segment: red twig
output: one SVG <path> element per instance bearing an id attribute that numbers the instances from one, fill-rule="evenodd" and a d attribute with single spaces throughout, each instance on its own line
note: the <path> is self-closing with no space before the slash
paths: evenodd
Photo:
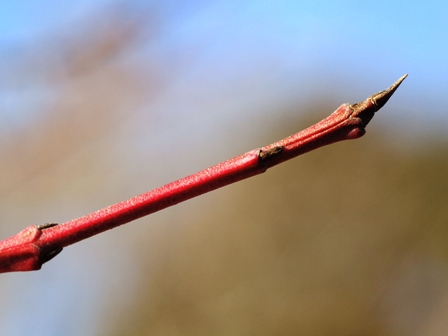
<path id="1" fill-rule="evenodd" d="M 389 99 L 407 75 L 404 75 L 389 88 L 371 96 L 364 101 L 353 105 L 343 104 L 328 117 L 316 124 L 298 133 L 272 144 L 246 153 L 189 176 L 130 199 L 116 204 L 77 219 L 59 225 L 51 223 L 39 226 L 32 225 L 10 238 L 0 242 L 0 272 L 24 271 L 37 270 L 41 268 L 42 264 L 53 258 L 65 247 L 102 232 L 215 189 L 264 172 L 269 168 L 292 158 L 325 145 L 344 140 L 359 138 L 365 134 L 365 127 L 374 115 Z"/>

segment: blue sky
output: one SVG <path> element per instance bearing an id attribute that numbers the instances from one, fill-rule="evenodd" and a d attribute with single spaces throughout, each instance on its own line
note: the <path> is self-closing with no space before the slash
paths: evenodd
<path id="1" fill-rule="evenodd" d="M 47 34 L 59 28 L 71 20 L 89 13 L 96 8 L 111 2 L 106 0 L 102 1 L 94 1 L 82 0 L 74 2 L 48 1 L 37 2 L 29 0 L 25 1 L 18 1 L 4 1 L 0 2 L 0 11 L 2 19 L 0 23 L 0 34 L 2 42 L 15 42 L 37 37 L 43 34 Z"/>
<path id="2" fill-rule="evenodd" d="M 375 87 L 378 91 L 408 71 L 410 75 L 405 84 L 410 99 L 419 96 L 419 101 L 407 101 L 413 109 L 429 108 L 429 114 L 436 125 L 448 121 L 446 111 L 436 111 L 436 106 L 447 105 L 445 89 L 448 85 L 448 20 L 448 5 L 442 1 L 377 1 L 373 2 L 337 1 L 198 1 L 185 3 L 178 1 L 152 2 L 165 16 L 165 30 L 156 43 L 159 48 L 177 49 L 180 53 L 192 45 L 200 45 L 201 51 L 189 72 L 203 77 L 204 73 L 213 74 L 213 83 L 219 82 L 238 81 L 240 76 L 251 75 L 263 66 L 271 66 L 272 72 L 265 77 L 273 76 L 272 86 L 287 93 L 290 89 L 289 84 L 313 86 L 326 78 L 336 78 L 341 85 L 362 81 L 361 88 Z M 19 45 L 31 40 L 62 31 L 84 16 L 99 11 L 113 1 L 82 1 L 72 2 L 48 1 L 41 2 L 25 1 L 3 1 L 0 5 L 0 52 L 11 45 Z M 190 87 L 189 81 L 200 81 L 194 77 L 181 78 Z M 142 1 L 133 1 L 136 5 L 148 4 Z M 277 81 L 285 83 L 283 88 Z"/>
<path id="3" fill-rule="evenodd" d="M 445 92 L 448 85 L 448 22 L 446 18 L 448 6 L 444 1 L 377 1 L 373 2 L 339 1 L 196 1 L 187 4 L 180 1 L 167 1 L 153 4 L 165 14 L 165 31 L 156 42 L 160 48 L 183 49 L 195 44 L 201 46 L 201 51 L 189 72 L 203 77 L 204 73 L 213 74 L 212 83 L 238 82 L 240 76 L 253 75 L 260 67 L 267 66 L 272 68 L 271 86 L 286 93 L 297 85 L 317 85 L 317 81 L 335 77 L 341 86 L 363 80 L 362 88 L 372 85 L 379 90 L 407 72 L 411 75 L 405 85 L 409 95 L 405 102 L 396 102 L 414 109 L 428 109 L 430 119 L 421 120 L 420 116 L 414 111 L 415 121 L 435 126 L 448 122 L 448 116 L 444 110 L 438 111 L 436 106 L 446 106 L 448 102 Z M 99 11 L 112 1 L 82 1 L 72 2 L 48 1 L 41 2 L 25 1 L 3 1 L 0 5 L 0 52 L 9 46 L 25 44 L 31 40 L 62 31 L 84 16 Z M 199 79 L 193 76 L 181 79 L 187 87 L 191 86 L 190 80 L 198 83 Z M 419 100 L 411 102 L 409 98 L 415 98 L 418 94 Z M 142 5 L 143 1 L 134 1 L 138 5 Z"/>

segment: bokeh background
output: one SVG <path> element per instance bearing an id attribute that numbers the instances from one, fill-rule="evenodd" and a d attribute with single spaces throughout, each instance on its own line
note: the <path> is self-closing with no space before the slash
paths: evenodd
<path id="1" fill-rule="evenodd" d="M 173 207 L 69 247 L 38 272 L 0 274 L 0 335 L 446 335 L 448 331 L 448 30 L 448 4 L 443 1 L 198 1 L 19 1 L 0 1 L 0 236 L 2 240 L 33 224 L 68 221 L 151 189 L 247 151 L 271 143 L 320 120 L 344 102 L 355 103 L 385 88 L 408 71 L 409 77 L 371 123 L 364 138 L 319 149 L 273 169 L 264 174 Z"/>

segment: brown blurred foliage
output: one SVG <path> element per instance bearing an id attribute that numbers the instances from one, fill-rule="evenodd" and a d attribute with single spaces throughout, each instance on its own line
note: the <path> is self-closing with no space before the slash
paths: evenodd
<path id="1" fill-rule="evenodd" d="M 427 144 L 427 150 L 401 152 L 387 145 L 387 137 L 369 131 L 365 138 L 320 149 L 251 179 L 165 211 L 148 236 L 141 226 L 119 246 L 131 250 L 140 271 L 136 299 L 129 305 L 123 305 L 120 297 L 108 296 L 98 317 L 105 335 L 441 335 L 448 329 L 444 313 L 448 308 L 448 206 L 448 146 L 444 142 Z M 37 122 L 2 137 L 0 190 L 2 199 L 2 221 L 13 227 L 13 231 L 2 230 L 2 235 L 17 233 L 16 224 L 44 211 L 42 201 L 65 197 L 73 202 L 98 202 L 97 197 L 130 197 L 119 187 L 104 187 L 111 181 L 106 170 L 130 169 L 125 162 L 110 164 L 110 158 L 119 155 L 110 144 L 139 107 L 150 102 L 159 93 L 170 74 L 161 74 L 157 66 L 144 67 L 124 61 L 142 32 L 142 20 L 121 10 L 118 15 L 106 16 L 103 29 L 85 27 L 87 39 L 69 39 L 55 50 L 50 42 L 34 54 L 28 50 L 18 60 L 18 68 L 26 70 L 19 77 L 57 88 L 59 93 L 49 106 L 43 106 Z M 279 139 L 306 126 L 303 120 L 292 119 L 282 122 L 277 119 L 268 126 L 278 125 L 276 133 L 261 135 L 269 129 L 260 130 L 260 146 Z M 333 102 L 312 110 L 308 120 L 318 121 L 316 115 L 333 111 L 341 102 Z M 234 134 L 227 134 L 223 141 L 230 141 Z M 290 111 L 283 111 L 276 115 L 291 115 Z M 174 158 L 166 164 L 178 164 Z M 89 305 L 89 298 L 79 297 Z"/>
<path id="2" fill-rule="evenodd" d="M 69 176 L 74 179 L 89 172 L 95 159 L 108 154 L 101 146 L 102 142 L 113 139 L 115 135 L 135 113 L 136 109 L 151 100 L 165 83 L 157 68 L 153 66 L 144 67 L 129 60 L 138 48 L 143 37 L 149 40 L 155 36 L 154 19 L 146 12 L 137 12 L 131 7 L 121 5 L 108 8 L 76 24 L 76 30 L 71 25 L 65 31 L 34 41 L 32 45 L 12 46 L 3 53 L 1 68 L 5 70 L 1 84 L 4 89 L 11 90 L 31 101 L 28 113 L 32 118 L 34 113 L 36 118 L 1 134 L 0 154 L 2 159 L 0 186 L 0 194 L 5 198 L 17 193 L 21 187 L 36 183 L 35 189 L 43 190 L 44 194 L 58 193 L 61 186 L 57 178 L 61 166 L 70 165 L 72 172 Z M 76 161 L 79 155 L 90 164 Z M 37 196 L 30 190 L 27 196 L 33 199 Z M 36 98 L 27 96 L 30 91 L 35 93 Z M 70 180 L 66 174 L 65 181 Z M 93 180 L 99 181 L 97 175 Z"/>
<path id="3" fill-rule="evenodd" d="M 448 238 L 448 178 L 448 147 L 444 144 L 426 151 L 404 154 L 378 145 L 379 135 L 369 132 L 364 139 L 329 146 L 272 169 L 265 174 L 226 189 L 213 197 L 214 206 L 206 210 L 198 208 L 193 216 L 178 216 L 179 223 L 158 223 L 166 228 L 153 237 L 140 240 L 141 269 L 147 269 L 139 289 L 139 298 L 129 311 L 115 310 L 116 322 L 104 334 L 125 335 L 353 335 L 441 335 L 448 327 L 443 313 L 448 307 L 448 251 L 446 242 Z M 293 125 L 301 124 L 297 119 L 269 139 L 260 139 L 260 144 L 285 136 Z M 147 255 L 158 255 L 158 262 L 148 262 Z"/>

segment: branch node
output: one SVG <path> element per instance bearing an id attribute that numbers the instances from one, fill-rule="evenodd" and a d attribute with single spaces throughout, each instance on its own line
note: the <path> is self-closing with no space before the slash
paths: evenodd
<path id="1" fill-rule="evenodd" d="M 59 224 L 58 223 L 52 222 L 43 224 L 39 225 L 36 225 L 37 229 L 40 230 L 44 230 L 55 226 Z"/>
<path id="2" fill-rule="evenodd" d="M 260 162 L 264 162 L 271 159 L 276 156 L 283 151 L 284 147 L 285 146 L 277 146 L 266 150 L 260 149 L 260 151 L 258 155 L 259 156 L 259 160 Z"/>

